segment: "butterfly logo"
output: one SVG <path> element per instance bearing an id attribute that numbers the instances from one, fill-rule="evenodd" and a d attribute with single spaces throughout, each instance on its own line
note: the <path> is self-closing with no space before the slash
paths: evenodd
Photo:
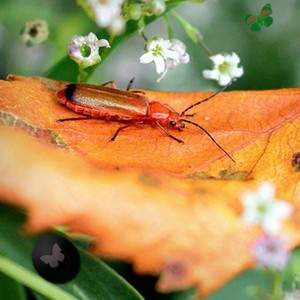
<path id="1" fill-rule="evenodd" d="M 273 19 L 270 15 L 272 14 L 272 10 L 270 2 L 269 4 L 267 4 L 262 8 L 260 13 L 259 16 L 255 16 L 248 14 L 244 16 L 244 20 L 245 24 L 249 25 L 251 31 L 256 32 L 261 31 L 261 30 L 263 26 L 268 27 L 273 23 Z"/>
<path id="2" fill-rule="evenodd" d="M 58 262 L 63 262 L 65 257 L 65 256 L 62 252 L 61 254 L 61 249 L 57 243 L 55 243 L 52 248 L 52 254 L 50 255 L 44 255 L 40 257 L 40 261 L 41 260 L 46 264 L 50 264 L 48 265 L 52 268 L 55 268 L 59 266 Z"/>

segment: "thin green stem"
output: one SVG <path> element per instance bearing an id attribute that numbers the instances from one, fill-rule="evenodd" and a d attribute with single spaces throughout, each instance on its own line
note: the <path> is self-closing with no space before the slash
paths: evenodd
<path id="1" fill-rule="evenodd" d="M 171 39 L 175 36 L 174 35 L 169 19 L 167 16 L 167 14 L 164 14 L 164 20 L 166 24 L 168 34 L 168 38 Z"/>
<path id="2" fill-rule="evenodd" d="M 109 39 L 108 43 L 109 41 L 109 45 L 112 45 L 116 37 L 116 36 L 117 35 L 114 34 L 110 35 Z M 106 56 L 109 50 L 109 48 L 105 48 L 102 53 L 101 56 L 102 61 Z"/>
<path id="3" fill-rule="evenodd" d="M 201 37 L 200 35 L 197 39 L 197 40 L 199 44 L 202 48 L 207 54 L 208 56 L 212 56 L 214 55 L 213 53 L 204 42 L 202 35 Z"/>
<path id="4" fill-rule="evenodd" d="M 82 68 L 81 70 L 79 66 L 79 81 L 81 83 L 86 83 L 91 76 L 92 76 L 99 64 L 97 64 L 90 67 L 89 72 L 87 72 L 83 69 Z M 105 48 L 101 54 L 101 61 L 104 59 L 107 54 L 109 50 L 109 48 Z M 113 42 L 116 36 L 117 35 L 112 34 L 109 39 L 109 45 L 112 45 Z"/>
<path id="5" fill-rule="evenodd" d="M 175 17 L 177 20 L 181 25 L 187 34 L 194 43 L 198 43 L 201 47 L 207 54 L 208 56 L 212 56 L 214 54 L 213 53 L 204 42 L 203 38 L 201 34 L 198 29 L 197 29 L 186 20 L 179 14 L 174 10 L 172 12 Z"/>
<path id="6" fill-rule="evenodd" d="M 145 35 L 144 32 L 145 31 L 141 31 L 140 33 L 143 38 L 147 43 L 148 39 Z"/>
<path id="7" fill-rule="evenodd" d="M 77 298 L 71 295 L 60 288 L 46 281 L 37 275 L 31 272 L 25 268 L 5 257 L 0 255 L 0 271 L 9 277 L 24 285 L 46 297 L 54 300 L 58 299 L 63 300 L 78 300 Z"/>
<path id="8" fill-rule="evenodd" d="M 86 71 L 85 73 L 84 69 L 81 68 L 80 65 L 78 65 L 79 69 L 79 82 L 81 83 L 85 83 L 87 79 L 86 76 Z"/>
<path id="9" fill-rule="evenodd" d="M 272 292 L 275 297 L 280 297 L 282 294 L 282 274 L 280 272 L 276 271 L 272 271 Z"/>

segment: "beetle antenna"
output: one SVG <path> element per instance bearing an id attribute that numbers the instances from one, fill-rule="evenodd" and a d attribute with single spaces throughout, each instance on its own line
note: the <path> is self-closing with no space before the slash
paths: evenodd
<path id="1" fill-rule="evenodd" d="M 192 108 L 201 104 L 202 103 L 207 101 L 216 96 L 220 93 L 224 91 L 227 88 L 233 83 L 234 80 L 235 82 L 235 78 L 234 77 L 231 81 L 219 90 L 213 94 L 206 98 L 200 101 L 195 103 L 188 107 L 183 111 L 182 110 L 181 116 L 185 116 L 185 113 Z"/>
<path id="2" fill-rule="evenodd" d="M 127 87 L 126 90 L 127 91 L 129 91 L 133 83 L 135 78 L 133 77 L 129 82 Z"/>
<path id="3" fill-rule="evenodd" d="M 207 130 L 198 124 L 191 121 L 190 120 L 182 119 L 183 122 L 189 123 L 199 128 L 214 142 L 228 157 L 235 163 L 235 161 L 223 147 L 219 144 L 218 143 L 210 134 Z"/>

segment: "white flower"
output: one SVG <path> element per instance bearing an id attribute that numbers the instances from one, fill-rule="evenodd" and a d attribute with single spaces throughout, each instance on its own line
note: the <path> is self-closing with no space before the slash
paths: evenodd
<path id="1" fill-rule="evenodd" d="M 122 12 L 121 7 L 124 1 L 122 0 L 89 0 L 89 3 L 91 7 L 95 14 L 95 20 L 98 26 L 101 27 L 107 27 L 112 25 L 115 20 L 115 19 L 120 18 L 119 17 L 121 13 Z"/>
<path id="2" fill-rule="evenodd" d="M 164 72 L 165 68 L 165 59 L 170 58 L 177 59 L 179 56 L 177 52 L 175 51 L 169 50 L 172 45 L 172 44 L 169 40 L 165 40 L 159 37 L 157 37 L 147 42 L 146 49 L 149 51 L 140 57 L 140 62 L 144 64 L 154 61 L 154 62 L 156 66 L 156 70 L 158 74 Z"/>
<path id="3" fill-rule="evenodd" d="M 164 40 L 158 37 L 151 40 L 147 42 L 147 48 L 148 52 L 144 54 L 140 57 L 140 62 L 145 64 L 154 61 L 156 68 L 157 73 L 159 74 L 163 73 L 161 77 L 158 80 L 158 81 L 162 79 L 168 71 L 173 69 L 182 64 L 188 63 L 190 59 L 188 54 L 186 52 L 186 48 L 184 44 L 180 41 L 176 39 L 168 40 Z"/>
<path id="4" fill-rule="evenodd" d="M 80 68 L 84 69 L 88 67 L 96 64 L 100 62 L 101 58 L 99 54 L 99 48 L 104 47 L 109 48 L 110 46 L 107 40 L 103 39 L 99 40 L 95 34 L 91 32 L 86 36 L 73 36 L 72 41 L 73 44 L 68 45 L 68 51 L 71 58 L 79 64 Z"/>
<path id="5" fill-rule="evenodd" d="M 219 84 L 219 85 L 224 86 L 229 83 L 232 79 L 242 76 L 244 72 L 243 67 L 238 67 L 239 62 L 240 64 L 240 59 L 237 54 L 233 52 L 231 55 L 227 54 L 223 55 L 219 54 L 209 57 L 213 62 L 214 63 L 213 68 L 212 70 L 204 70 L 203 72 L 203 76 L 208 79 L 217 80 Z"/>
<path id="6" fill-rule="evenodd" d="M 243 195 L 241 200 L 244 206 L 244 212 L 243 219 L 249 224 L 260 224 L 266 233 L 275 234 L 280 228 L 282 219 L 287 218 L 291 213 L 291 206 L 286 202 L 276 199 L 275 194 L 275 189 L 273 185 L 269 182 L 261 183 L 256 192 L 248 192 Z"/>
<path id="7" fill-rule="evenodd" d="M 184 64 L 189 63 L 190 59 L 190 57 L 188 53 L 186 52 L 186 48 L 185 44 L 180 41 L 176 39 L 171 39 L 172 46 L 171 44 L 170 50 L 176 51 L 178 53 L 178 57 L 176 59 L 170 58 L 166 58 L 165 63 L 165 70 L 161 77 L 156 81 L 158 82 L 165 76 L 168 71 L 174 69 L 180 65 L 180 64 Z"/>
<path id="8" fill-rule="evenodd" d="M 44 42 L 48 39 L 49 34 L 48 25 L 46 21 L 42 20 L 33 20 L 35 21 L 30 21 L 26 22 L 21 32 L 21 38 L 22 42 L 26 44 L 27 46 L 31 46 L 43 43 Z"/>
<path id="9" fill-rule="evenodd" d="M 275 269 L 276 270 L 283 270 L 287 264 L 291 256 L 290 252 L 288 250 L 288 245 L 286 240 L 278 236 L 268 235 L 263 235 L 257 239 L 253 248 L 253 253 L 257 263 L 262 266 Z"/>

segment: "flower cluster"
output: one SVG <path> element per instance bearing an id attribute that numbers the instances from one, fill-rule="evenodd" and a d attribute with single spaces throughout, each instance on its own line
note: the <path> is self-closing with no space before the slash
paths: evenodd
<path id="1" fill-rule="evenodd" d="M 282 226 L 283 220 L 290 216 L 292 211 L 291 206 L 286 202 L 275 198 L 275 187 L 269 182 L 263 182 L 258 188 L 257 192 L 248 192 L 243 195 L 241 200 L 244 206 L 243 220 L 247 223 L 260 225 L 264 232 L 264 235 L 257 240 L 254 246 L 253 251 L 254 256 L 258 264 L 272 269 L 281 270 L 285 267 L 290 257 L 287 247 L 287 241 L 281 238 L 278 234 Z"/>
<path id="2" fill-rule="evenodd" d="M 190 59 L 185 46 L 181 41 L 171 38 L 173 35 L 171 25 L 166 14 L 165 19 L 169 35 L 169 39 L 165 40 L 159 36 L 148 41 L 143 32 L 146 23 L 145 18 L 151 16 L 159 16 L 165 13 L 167 6 L 167 1 L 163 0 L 137 0 L 133 2 L 122 0 L 77 0 L 78 2 L 90 17 L 94 19 L 98 26 L 107 30 L 113 37 L 121 34 L 125 31 L 127 22 L 131 20 L 135 22 L 139 31 L 147 41 L 146 47 L 146 53 L 140 57 L 140 62 L 143 64 L 154 62 L 156 66 L 156 72 L 162 76 L 156 81 L 158 82 L 171 70 L 182 64 L 188 63 Z M 222 86 L 224 86 L 234 79 L 242 76 L 244 72 L 243 67 L 239 66 L 240 59 L 236 53 L 230 54 L 221 54 L 213 55 L 209 57 L 213 64 L 212 70 L 204 70 L 203 75 L 205 78 L 215 80 Z M 173 11 L 173 14 L 193 42 L 199 43 L 207 53 L 212 53 L 203 42 L 201 35 L 197 29 L 177 13 Z"/>
<path id="3" fill-rule="evenodd" d="M 176 39 L 166 40 L 159 37 L 155 37 L 154 39 L 148 41 L 146 45 L 146 50 L 147 52 L 140 57 L 140 62 L 144 64 L 154 62 L 156 66 L 156 72 L 163 75 L 156 81 L 159 81 L 165 76 L 168 71 L 173 69 L 177 67 L 181 64 L 187 64 L 190 60 L 189 54 L 186 52 L 186 48 L 184 44 L 180 41 Z"/>
<path id="4" fill-rule="evenodd" d="M 118 35 L 124 32 L 126 26 L 126 22 L 130 20 L 136 21 L 141 20 L 140 27 L 144 27 L 143 18 L 145 17 L 154 15 L 158 16 L 164 13 L 166 8 L 165 0 L 142 0 L 138 2 L 133 3 L 123 0 L 80 0 L 79 3 L 85 10 L 95 21 L 99 27 L 103 28 L 107 28 L 109 32 L 113 34 Z"/>

